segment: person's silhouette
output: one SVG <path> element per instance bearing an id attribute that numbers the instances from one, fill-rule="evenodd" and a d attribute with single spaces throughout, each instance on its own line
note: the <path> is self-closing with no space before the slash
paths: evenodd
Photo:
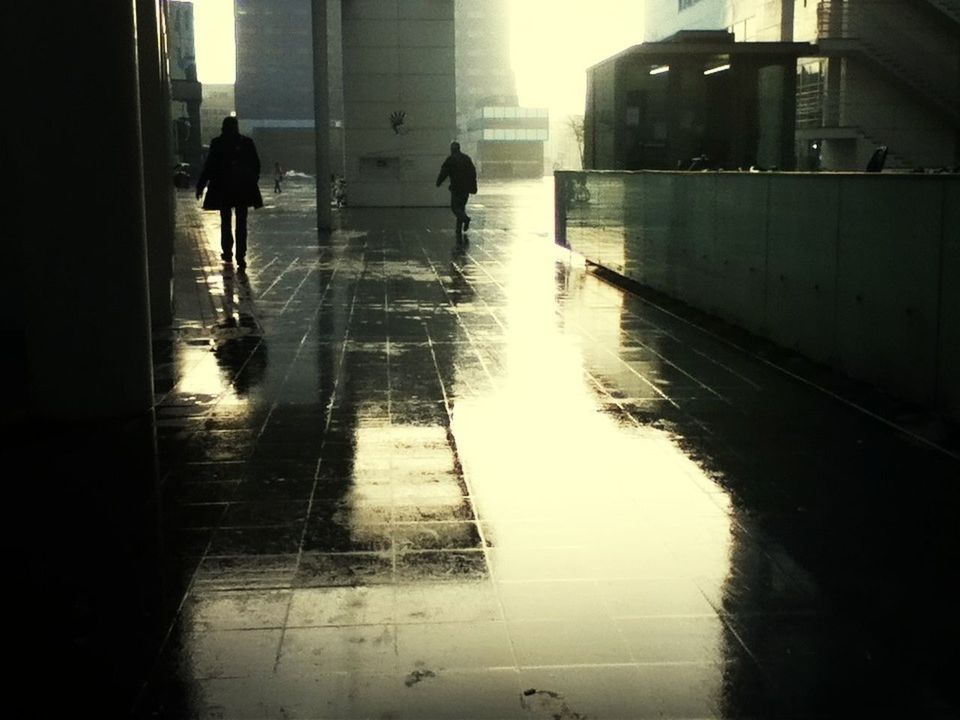
<path id="1" fill-rule="evenodd" d="M 457 237 L 468 229 L 472 219 L 466 214 L 465 208 L 469 195 L 477 193 L 477 176 L 476 169 L 470 157 L 461 151 L 459 142 L 452 142 L 450 148 L 450 154 L 443 163 L 435 185 L 439 188 L 445 179 L 450 178 L 451 209 L 457 220 L 456 229 Z"/>
<path id="2" fill-rule="evenodd" d="M 242 269 L 246 267 L 247 233 L 247 213 L 249 207 L 259 208 L 263 206 L 263 201 L 258 185 L 260 162 L 253 139 L 240 134 L 237 118 L 229 115 L 222 122 L 221 135 L 211 140 L 209 152 L 196 186 L 196 198 L 200 199 L 206 187 L 203 208 L 207 210 L 218 210 L 221 215 L 221 257 L 226 263 L 233 259 L 234 236 L 231 229 L 233 210 L 236 209 L 236 255 L 238 267 Z"/>
<path id="3" fill-rule="evenodd" d="M 282 192 L 282 188 L 281 184 L 284 178 L 285 172 L 282 168 L 279 162 L 276 161 L 274 171 L 274 192 L 278 193 Z"/>

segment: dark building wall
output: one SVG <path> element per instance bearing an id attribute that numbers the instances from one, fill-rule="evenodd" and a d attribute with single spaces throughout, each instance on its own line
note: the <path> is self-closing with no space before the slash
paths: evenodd
<path id="1" fill-rule="evenodd" d="M 584 122 L 585 132 L 585 167 L 591 169 L 613 169 L 615 153 L 614 133 L 615 125 L 615 83 L 616 63 L 610 62 L 595 67 L 588 72 L 586 114 Z"/>
<path id="2" fill-rule="evenodd" d="M 242 126 L 260 144 L 261 140 L 276 149 L 265 154 L 264 160 L 312 173 L 315 163 L 315 146 L 313 139 L 305 143 L 306 127 L 314 118 L 312 0 L 236 0 L 237 76 L 235 91 L 237 112 Z M 330 0 L 327 5 L 329 113 L 331 122 L 331 163 L 333 171 L 343 174 L 343 78 L 341 22 L 341 4 L 339 0 Z M 289 121 L 297 121 L 298 127 L 283 127 Z M 244 123 L 254 123 L 253 131 Z"/>
<path id="3" fill-rule="evenodd" d="M 455 11 L 457 108 L 462 130 L 465 117 L 486 98 L 499 96 L 512 98 L 516 102 L 516 84 L 510 58 L 509 0 L 456 0 Z"/>
<path id="4" fill-rule="evenodd" d="M 642 169 L 688 169 L 696 158 L 706 156 L 709 168 L 744 169 L 757 165 L 767 168 L 790 169 L 794 168 L 795 78 L 793 57 L 774 55 L 765 58 L 735 57 L 725 60 L 709 54 L 694 53 L 670 56 L 639 55 L 612 59 L 588 70 L 588 108 L 585 120 L 587 167 L 593 169 L 637 170 Z M 724 62 L 731 66 L 725 71 L 704 74 Z M 651 69 L 668 66 L 668 72 L 650 75 Z"/>
<path id="5" fill-rule="evenodd" d="M 313 74 L 311 0 L 236 0 L 237 79 L 236 84 L 237 112 L 241 119 L 304 119 L 313 117 Z"/>
<path id="6" fill-rule="evenodd" d="M 258 127 L 251 134 L 256 144 L 262 165 L 261 178 L 272 177 L 274 163 L 279 162 L 283 169 L 292 169 L 302 172 L 313 173 L 313 167 L 304 165 L 304 158 L 312 158 L 315 153 L 315 134 L 313 128 L 278 128 Z"/>
<path id="7" fill-rule="evenodd" d="M 486 178 L 538 178 L 543 176 L 543 141 L 491 141 L 483 140 L 478 143 L 478 157 L 482 175 Z"/>

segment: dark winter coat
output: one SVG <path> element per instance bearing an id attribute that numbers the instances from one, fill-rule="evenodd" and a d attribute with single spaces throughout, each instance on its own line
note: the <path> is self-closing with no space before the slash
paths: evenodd
<path id="1" fill-rule="evenodd" d="M 439 187 L 446 178 L 450 178 L 450 192 L 464 194 L 477 194 L 477 177 L 475 167 L 470 157 L 463 153 L 454 153 L 447 157 L 442 166 L 435 185 Z"/>
<path id="2" fill-rule="evenodd" d="M 235 207 L 250 207 L 259 208 L 263 206 L 263 200 L 257 184 L 260 172 L 260 162 L 253 140 L 240 134 L 223 134 L 211 140 L 208 156 L 197 184 L 198 194 L 208 185 L 202 208 L 209 210 L 217 210 Z"/>

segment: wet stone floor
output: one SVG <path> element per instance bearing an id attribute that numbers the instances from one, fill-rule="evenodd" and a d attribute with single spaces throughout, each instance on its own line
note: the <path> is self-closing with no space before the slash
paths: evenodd
<path id="1" fill-rule="evenodd" d="M 132 715 L 139 718 L 306 718 L 519 719 L 955 717 L 957 532 L 954 528 L 960 461 L 950 451 L 895 428 L 654 304 L 601 280 L 553 245 L 550 182 L 487 184 L 468 209 L 474 218 L 466 243 L 456 244 L 448 210 L 336 210 L 338 229 L 316 240 L 311 183 L 296 178 L 252 215 L 246 273 L 219 261 L 218 218 L 180 197 L 175 328 L 155 338 L 156 429 L 160 490 L 157 560 L 169 605 L 159 651 L 145 662 Z"/>

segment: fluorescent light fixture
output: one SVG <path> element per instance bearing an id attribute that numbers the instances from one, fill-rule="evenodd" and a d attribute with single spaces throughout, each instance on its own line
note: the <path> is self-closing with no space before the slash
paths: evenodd
<path id="1" fill-rule="evenodd" d="M 668 72 L 670 68 L 669 69 L 669 65 L 663 65 L 665 66 L 660 66 L 652 68 L 649 72 L 650 75 L 656 75 Z"/>
<path id="2" fill-rule="evenodd" d="M 720 72 L 725 71 L 730 69 L 730 64 L 722 64 L 724 65 L 717 66 L 704 71 L 703 74 L 705 75 L 709 75 Z"/>

